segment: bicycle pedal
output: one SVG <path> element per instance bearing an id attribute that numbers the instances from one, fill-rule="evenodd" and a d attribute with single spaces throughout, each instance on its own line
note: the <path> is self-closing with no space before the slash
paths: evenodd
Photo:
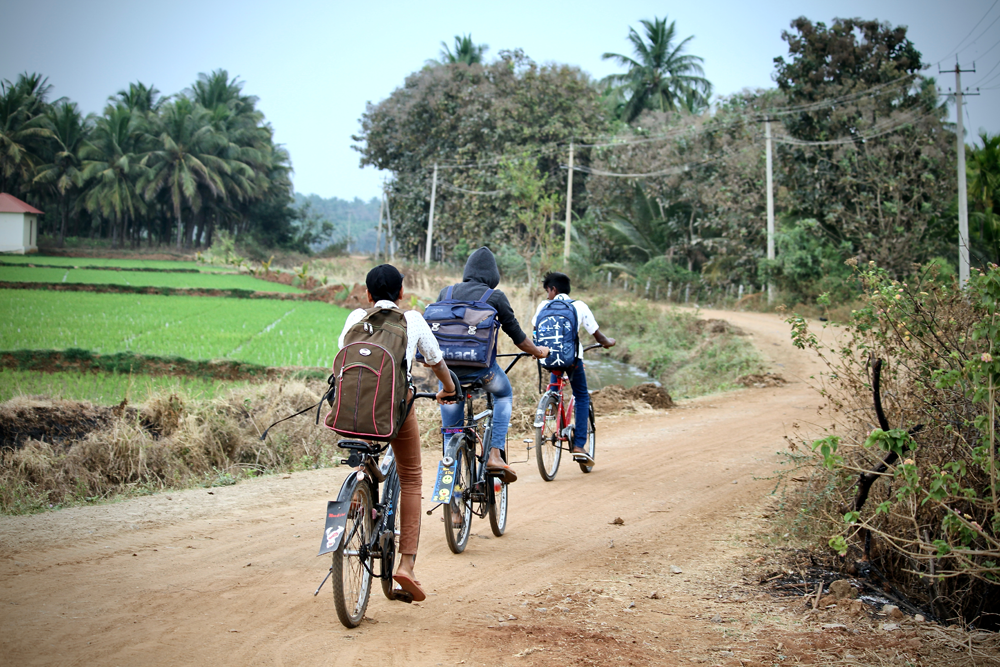
<path id="1" fill-rule="evenodd" d="M 409 604 L 413 603 L 413 595 L 407 591 L 400 589 L 395 589 L 393 592 L 393 600 L 400 601 Z"/>

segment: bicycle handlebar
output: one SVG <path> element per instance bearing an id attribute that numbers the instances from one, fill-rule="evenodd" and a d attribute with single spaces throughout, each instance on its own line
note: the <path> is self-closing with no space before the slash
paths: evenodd
<path id="1" fill-rule="evenodd" d="M 604 347 L 599 343 L 594 343 L 583 348 L 584 353 L 585 352 L 592 349 Z"/>

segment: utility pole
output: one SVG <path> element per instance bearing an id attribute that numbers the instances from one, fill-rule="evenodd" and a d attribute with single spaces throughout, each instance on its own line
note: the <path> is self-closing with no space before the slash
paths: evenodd
<path id="1" fill-rule="evenodd" d="M 429 221 L 427 231 L 425 254 L 425 265 L 429 266 L 432 254 L 432 245 L 435 205 L 437 173 L 438 173 L 438 166 L 435 162 L 434 167 L 432 181 L 432 188 L 430 204 Z"/>
<path id="2" fill-rule="evenodd" d="M 770 119 L 766 119 L 765 124 L 766 150 L 766 177 L 767 199 L 767 256 L 768 260 L 775 260 L 774 230 L 774 212 L 773 189 L 772 162 L 772 144 Z M 768 305 L 772 304 L 774 299 L 774 286 L 773 281 L 769 281 L 768 286 Z"/>
<path id="3" fill-rule="evenodd" d="M 574 163 L 574 146 L 571 141 L 569 152 L 567 191 L 566 213 L 564 243 L 564 266 L 568 265 L 570 253 L 571 235 L 571 225 L 572 223 L 571 216 L 573 181 Z"/>
<path id="4" fill-rule="evenodd" d="M 954 70 L 956 81 L 956 109 L 958 199 L 959 231 L 959 284 L 963 289 L 968 282 L 970 275 L 970 262 L 968 216 L 967 191 L 963 118 L 963 95 L 977 95 L 978 93 L 963 93 L 961 85 L 961 72 L 975 72 L 975 65 L 970 69 L 962 70 L 956 58 L 956 64 Z"/>
<path id="5" fill-rule="evenodd" d="M 374 255 L 376 260 L 379 258 L 379 253 L 382 234 L 382 224 L 385 200 L 383 191 L 383 195 L 380 201 L 380 208 L 377 229 L 375 249 Z"/>
<path id="6" fill-rule="evenodd" d="M 390 262 L 394 261 L 395 243 L 395 239 L 393 229 L 393 225 L 391 217 L 391 208 L 387 193 L 383 191 L 383 195 L 385 202 L 385 210 L 388 228 L 386 241 L 388 248 Z"/>
<path id="7" fill-rule="evenodd" d="M 347 227 L 347 243 L 346 250 L 348 255 L 350 255 L 351 249 L 351 213 L 349 210 L 348 214 Z"/>

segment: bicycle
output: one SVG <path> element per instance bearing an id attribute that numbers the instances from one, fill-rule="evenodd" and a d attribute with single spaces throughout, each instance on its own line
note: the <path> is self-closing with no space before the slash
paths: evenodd
<path id="1" fill-rule="evenodd" d="M 568 385 L 566 375 L 561 371 L 555 371 L 556 379 L 550 381 L 539 402 L 536 412 L 534 424 L 535 432 L 534 446 L 539 473 L 546 482 L 554 480 L 559 466 L 563 449 L 571 452 L 574 440 L 575 420 L 575 399 L 571 392 L 567 400 L 564 396 L 564 387 Z M 593 462 L 596 452 L 596 424 L 593 403 L 589 405 L 588 428 L 585 450 Z M 590 473 L 594 467 L 578 460 L 582 473 Z M 603 346 L 598 344 L 593 344 L 584 348 L 583 352 Z"/>
<path id="2" fill-rule="evenodd" d="M 332 563 L 326 575 L 315 592 L 315 597 L 331 575 L 335 607 L 340 621 L 348 628 L 355 628 L 361 623 L 369 603 L 372 579 L 376 576 L 380 580 L 383 593 L 387 599 L 410 603 L 414 600 L 409 592 L 394 587 L 392 577 L 396 562 L 396 551 L 399 533 L 396 522 L 400 491 L 400 483 L 396 470 L 394 454 L 388 443 L 370 443 L 366 441 L 346 439 L 338 441 L 337 446 L 350 452 L 349 457 L 340 463 L 358 469 L 347 476 L 335 501 L 328 501 L 324 534 L 319 554 L 332 553 Z M 416 393 L 413 398 L 437 398 L 434 393 Z M 379 457 L 388 449 L 380 464 Z M 384 484 L 379 496 L 379 485 Z M 376 561 L 380 565 L 376 573 Z"/>
<path id="3" fill-rule="evenodd" d="M 461 384 L 453 374 L 456 386 L 460 386 L 465 395 L 466 413 L 464 425 L 455 427 L 442 427 L 443 441 L 443 457 L 440 463 L 432 498 L 439 504 L 427 512 L 428 516 L 439 506 L 443 506 L 446 540 L 451 551 L 456 554 L 463 553 L 470 535 L 472 515 L 483 518 L 488 515 L 492 532 L 497 537 L 501 537 L 506 530 L 508 499 L 508 485 L 501 476 L 488 471 L 486 465 L 489 454 L 492 431 L 493 396 L 485 391 L 481 379 Z M 499 357 L 515 357 L 505 370 L 507 374 L 520 358 L 531 355 L 524 353 L 496 355 Z M 473 401 L 486 395 L 487 409 L 475 414 Z M 505 463 L 507 454 L 506 448 L 502 453 Z M 481 452 L 477 455 L 477 443 Z"/>

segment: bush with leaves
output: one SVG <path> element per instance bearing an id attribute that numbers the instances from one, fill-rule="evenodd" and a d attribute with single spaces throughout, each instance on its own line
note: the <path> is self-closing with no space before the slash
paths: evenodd
<path id="1" fill-rule="evenodd" d="M 831 490 L 824 515 L 811 517 L 835 535 L 828 542 L 841 558 L 858 559 L 857 568 L 885 578 L 906 595 L 925 604 L 938 617 L 990 627 L 1000 626 L 1000 476 L 998 472 L 997 425 L 1000 390 L 1000 311 L 1000 269 L 995 265 L 974 274 L 964 291 L 952 281 L 940 281 L 932 267 L 903 282 L 891 279 L 886 271 L 871 265 L 859 274 L 866 293 L 864 305 L 854 315 L 833 349 L 822 345 L 802 318 L 790 317 L 795 345 L 816 349 L 830 365 L 822 390 L 838 419 L 830 435 L 812 444 L 821 459 L 815 482 Z M 873 401 L 873 380 L 880 372 L 879 392 L 885 407 Z"/>

